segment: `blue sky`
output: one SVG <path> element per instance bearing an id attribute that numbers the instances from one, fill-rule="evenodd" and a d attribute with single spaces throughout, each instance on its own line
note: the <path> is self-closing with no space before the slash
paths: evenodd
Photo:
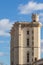
<path id="1" fill-rule="evenodd" d="M 6 65 L 10 65 L 10 36 L 9 32 L 11 28 L 13 23 L 16 21 L 23 21 L 21 22 L 26 21 L 32 22 L 30 21 L 32 21 L 31 18 L 32 13 L 36 13 L 39 14 L 40 18 L 39 16 L 40 19 L 39 20 L 43 25 L 43 0 L 0 0 L 0 63 L 1 61 L 4 65 L 8 64 Z M 41 58 L 43 58 L 43 27 L 41 27 L 41 40 L 40 38 L 41 42 Z"/>

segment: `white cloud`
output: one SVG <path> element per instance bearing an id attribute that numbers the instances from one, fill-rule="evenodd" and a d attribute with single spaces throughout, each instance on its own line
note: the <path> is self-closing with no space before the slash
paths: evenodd
<path id="1" fill-rule="evenodd" d="M 10 49 L 10 47 L 8 46 L 6 47 L 2 47 L 5 49 L 11 50 Z"/>
<path id="2" fill-rule="evenodd" d="M 0 41 L 0 43 L 4 43 L 4 41 Z"/>
<path id="3" fill-rule="evenodd" d="M 31 13 L 36 10 L 36 11 L 39 10 L 43 10 L 43 3 L 39 3 L 31 1 L 26 4 L 25 5 L 21 4 L 19 5 L 18 10 L 19 10 L 21 14 L 26 14 Z"/>
<path id="4" fill-rule="evenodd" d="M 43 49 L 41 49 L 41 53 L 43 53 Z"/>
<path id="5" fill-rule="evenodd" d="M 40 24 L 41 22 L 43 27 L 43 12 L 41 13 L 40 11 L 39 16 L 39 18 Z"/>
<path id="6" fill-rule="evenodd" d="M 43 13 L 39 13 L 39 16 L 43 17 Z"/>
<path id="7" fill-rule="evenodd" d="M 43 49 L 43 39 L 41 39 L 41 43 L 40 46 L 41 44 L 41 49 Z"/>
<path id="8" fill-rule="evenodd" d="M 42 54 L 43 52 L 43 39 L 41 39 L 41 44 L 40 44 L 41 46 L 40 50 Z"/>
<path id="9" fill-rule="evenodd" d="M 11 28 L 13 23 L 11 23 L 9 19 L 1 19 L 0 22 L 0 36 L 10 36 L 10 34 L 8 33 Z"/>
<path id="10" fill-rule="evenodd" d="M 0 40 L 0 45 L 1 43 L 5 43 L 9 44 L 9 41 Z"/>
<path id="11" fill-rule="evenodd" d="M 41 43 L 43 43 L 43 39 L 41 39 Z"/>
<path id="12" fill-rule="evenodd" d="M 9 53 L 0 52 L 0 56 L 7 56 L 8 54 Z"/>
<path id="13" fill-rule="evenodd" d="M 42 24 L 43 27 L 43 16 L 42 18 L 41 16 L 40 21 Z"/>
<path id="14" fill-rule="evenodd" d="M 10 36 L 9 32 L 5 32 L 5 30 L 1 30 L 0 32 L 0 36 Z"/>

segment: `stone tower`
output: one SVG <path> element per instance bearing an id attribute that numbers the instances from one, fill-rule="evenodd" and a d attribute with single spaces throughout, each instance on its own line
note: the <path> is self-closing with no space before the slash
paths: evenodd
<path id="1" fill-rule="evenodd" d="M 14 23 L 10 33 L 11 35 L 11 41 L 10 45 L 11 43 L 10 47 L 11 51 L 10 49 L 10 53 L 11 65 L 31 65 L 32 63 L 40 58 L 40 30 L 41 24 L 39 22 L 39 16 L 36 14 L 32 14 L 32 22 L 16 22 Z"/>

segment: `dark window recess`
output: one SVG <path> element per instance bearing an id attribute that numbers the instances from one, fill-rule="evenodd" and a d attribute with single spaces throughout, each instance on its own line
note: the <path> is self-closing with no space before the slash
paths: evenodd
<path id="1" fill-rule="evenodd" d="M 30 64 L 24 64 L 27 65 L 32 65 Z"/>
<path id="2" fill-rule="evenodd" d="M 29 62 L 29 51 L 27 54 L 27 62 Z"/>
<path id="3" fill-rule="evenodd" d="M 29 31 L 27 31 L 27 34 L 29 34 Z"/>
<path id="4" fill-rule="evenodd" d="M 29 46 L 29 39 L 27 39 L 27 46 Z"/>
<path id="5" fill-rule="evenodd" d="M 35 56 L 35 61 L 37 61 L 37 58 Z"/>
<path id="6" fill-rule="evenodd" d="M 36 20 L 33 20 L 33 22 L 36 22 Z"/>
<path id="7" fill-rule="evenodd" d="M 11 65 L 13 65 L 13 62 L 11 62 Z"/>

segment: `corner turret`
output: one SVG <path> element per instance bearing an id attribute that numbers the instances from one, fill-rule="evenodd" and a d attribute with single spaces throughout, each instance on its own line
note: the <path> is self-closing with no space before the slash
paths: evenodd
<path id="1" fill-rule="evenodd" d="M 37 14 L 32 14 L 32 22 L 38 22 L 39 20 L 39 15 Z"/>

